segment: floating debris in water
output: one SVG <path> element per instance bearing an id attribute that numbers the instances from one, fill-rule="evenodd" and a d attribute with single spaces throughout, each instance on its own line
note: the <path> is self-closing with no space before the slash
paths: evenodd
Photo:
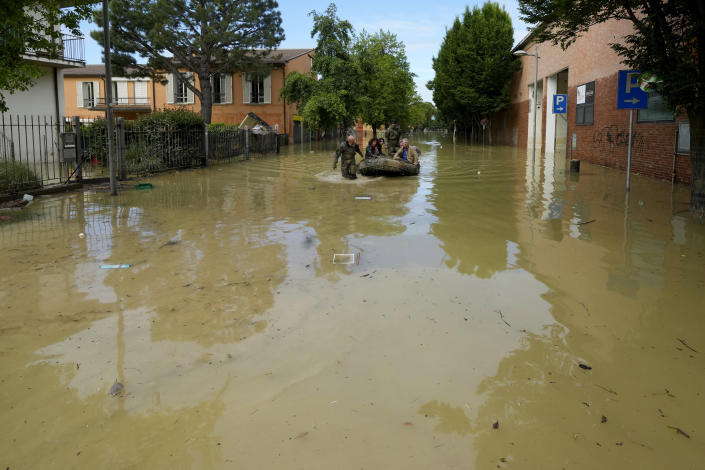
<path id="1" fill-rule="evenodd" d="M 688 434 L 680 428 L 675 426 L 668 425 L 667 427 L 670 429 L 671 429 L 677 433 L 678 434 L 682 435 L 687 438 L 690 439 L 690 435 Z"/>
<path id="2" fill-rule="evenodd" d="M 372 196 L 355 196 L 355 200 L 372 200 Z"/>
<path id="3" fill-rule="evenodd" d="M 496 421 L 492 424 L 492 428 L 494 429 L 498 429 L 499 427 L 499 423 L 500 422 Z"/>
<path id="4" fill-rule="evenodd" d="M 101 269 L 126 269 L 131 267 L 133 265 L 129 264 L 109 264 L 107 265 L 101 265 Z"/>
<path id="5" fill-rule="evenodd" d="M 111 386 L 110 390 L 110 394 L 113 396 L 117 396 L 121 394 L 124 389 L 124 385 L 117 381 Z"/>
<path id="6" fill-rule="evenodd" d="M 334 254 L 333 259 L 333 264 L 355 264 L 356 259 L 356 255 L 354 254 Z"/>
<path id="7" fill-rule="evenodd" d="M 579 367 L 582 369 L 587 370 L 592 370 L 592 367 L 588 365 L 581 363 L 579 363 Z"/>
<path id="8" fill-rule="evenodd" d="M 603 415 L 601 417 L 601 423 L 606 423 L 607 421 L 607 417 Z"/>

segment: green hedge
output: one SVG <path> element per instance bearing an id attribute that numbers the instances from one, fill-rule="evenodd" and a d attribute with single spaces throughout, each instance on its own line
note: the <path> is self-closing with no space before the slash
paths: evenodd
<path id="1" fill-rule="evenodd" d="M 226 132 L 231 131 L 229 132 L 234 132 L 238 131 L 239 127 L 238 125 L 229 124 L 221 123 L 212 123 L 208 125 L 208 129 L 209 133 L 219 133 Z"/>

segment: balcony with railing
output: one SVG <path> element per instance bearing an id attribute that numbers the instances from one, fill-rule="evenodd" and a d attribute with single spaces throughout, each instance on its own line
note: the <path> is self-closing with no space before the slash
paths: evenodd
<path id="1" fill-rule="evenodd" d="M 115 111 L 147 111 L 151 110 L 151 100 L 147 97 L 113 97 L 111 107 Z M 84 107 L 94 110 L 104 111 L 106 107 L 106 99 L 103 97 L 98 97 L 91 99 L 84 99 Z"/>
<path id="2" fill-rule="evenodd" d="M 40 62 L 51 63 L 55 65 L 61 65 L 69 67 L 76 67 L 85 66 L 85 58 L 84 37 L 63 34 L 60 43 L 48 50 L 44 49 L 40 50 L 32 49 L 25 50 L 25 58 L 29 60 Z"/>

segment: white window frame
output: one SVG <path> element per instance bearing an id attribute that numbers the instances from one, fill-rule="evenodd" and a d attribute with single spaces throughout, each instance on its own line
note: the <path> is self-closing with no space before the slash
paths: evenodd
<path id="1" fill-rule="evenodd" d="M 82 108 L 90 108 L 96 106 L 97 94 L 95 88 L 95 82 L 91 81 L 87 82 L 78 82 L 81 84 L 80 89 L 81 89 L 80 102 Z"/>
<path id="2" fill-rule="evenodd" d="M 271 104 L 271 72 L 261 74 L 247 73 L 242 73 L 243 83 L 243 104 L 249 104 L 261 105 L 264 104 Z M 257 96 L 255 97 L 255 92 Z"/>
<path id="3" fill-rule="evenodd" d="M 211 80 L 211 84 L 213 100 L 214 105 L 232 104 L 232 75 L 220 73 L 212 75 Z M 216 96 L 216 82 L 218 86 L 219 92 Z"/>
<path id="4" fill-rule="evenodd" d="M 183 105 L 194 104 L 194 93 L 181 81 L 181 77 L 186 76 L 193 84 L 194 76 L 192 72 L 182 72 L 179 76 L 169 73 L 167 76 L 167 104 Z M 185 89 L 185 95 L 177 95 L 179 85 L 182 89 L 182 93 Z"/>

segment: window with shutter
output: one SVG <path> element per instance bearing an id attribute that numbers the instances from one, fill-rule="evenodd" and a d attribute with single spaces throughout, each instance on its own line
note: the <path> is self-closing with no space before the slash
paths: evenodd
<path id="1" fill-rule="evenodd" d="M 170 73 L 165 75 L 167 79 L 166 94 L 166 100 L 167 104 L 173 104 L 174 102 L 174 75 Z"/>
<path id="2" fill-rule="evenodd" d="M 665 99 L 657 92 L 649 92 L 648 97 L 648 107 L 644 109 L 639 109 L 637 113 L 637 122 L 674 121 L 674 112 Z"/>
<path id="3" fill-rule="evenodd" d="M 95 106 L 95 96 L 93 82 L 82 82 L 82 96 L 83 98 L 82 107 L 89 108 Z"/>
<path id="4" fill-rule="evenodd" d="M 213 104 L 223 104 L 227 102 L 227 98 L 226 93 L 227 89 L 226 80 L 226 75 L 222 74 L 214 74 L 212 77 L 212 84 Z"/>
<path id="5" fill-rule="evenodd" d="M 264 77 L 260 74 L 252 74 L 250 82 L 251 86 L 250 90 L 250 103 L 258 103 L 256 104 L 264 103 Z"/>

